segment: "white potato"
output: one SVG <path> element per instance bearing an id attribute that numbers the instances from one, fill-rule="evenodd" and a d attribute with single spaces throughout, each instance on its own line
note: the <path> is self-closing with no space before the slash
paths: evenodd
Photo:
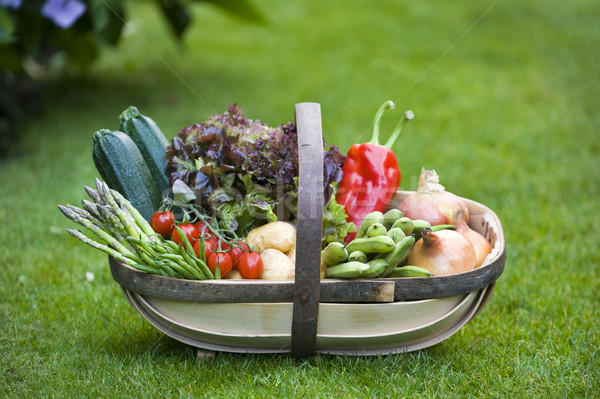
<path id="1" fill-rule="evenodd" d="M 239 272 L 238 270 L 232 270 L 228 276 L 227 275 L 227 279 L 243 279 L 243 278 Z"/>
<path id="2" fill-rule="evenodd" d="M 267 249 L 276 249 L 284 253 L 289 251 L 293 247 L 295 246 L 296 238 L 296 232 L 294 226 L 286 222 L 278 222 L 271 222 L 250 231 L 245 240 L 253 251 L 260 253 Z"/>
<path id="3" fill-rule="evenodd" d="M 267 280 L 283 280 L 294 279 L 295 273 L 295 265 L 286 254 L 277 249 L 269 248 L 261 252 L 260 256 L 263 262 L 263 272 L 260 278 Z"/>
<path id="4" fill-rule="evenodd" d="M 296 264 L 296 246 L 294 245 L 290 250 L 286 252 L 286 256 L 291 259 L 293 263 Z"/>

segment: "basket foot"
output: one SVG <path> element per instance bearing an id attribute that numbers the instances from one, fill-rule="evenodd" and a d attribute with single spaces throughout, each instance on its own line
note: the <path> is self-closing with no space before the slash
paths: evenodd
<path id="1" fill-rule="evenodd" d="M 198 348 L 197 351 L 197 360 L 201 361 L 204 360 L 208 359 L 216 357 L 215 356 L 216 352 L 214 351 Z"/>

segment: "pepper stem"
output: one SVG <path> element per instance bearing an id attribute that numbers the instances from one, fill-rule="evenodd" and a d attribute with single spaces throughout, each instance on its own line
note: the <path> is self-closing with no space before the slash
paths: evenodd
<path id="1" fill-rule="evenodd" d="M 381 120 L 384 113 L 389 110 L 394 109 L 394 103 L 391 101 L 387 101 L 381 105 L 376 114 L 374 120 L 373 131 L 373 135 L 370 143 L 373 144 L 379 145 L 379 132 Z"/>
<path id="2" fill-rule="evenodd" d="M 413 119 L 414 117 L 414 113 L 410 110 L 409 110 L 405 112 L 404 116 L 398 123 L 395 129 L 387 142 L 386 141 L 385 147 L 390 148 L 393 146 L 397 138 L 398 138 L 407 122 Z"/>

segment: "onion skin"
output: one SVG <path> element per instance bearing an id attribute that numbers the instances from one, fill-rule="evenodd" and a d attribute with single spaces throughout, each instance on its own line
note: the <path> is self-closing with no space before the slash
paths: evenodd
<path id="1" fill-rule="evenodd" d="M 489 241 L 482 235 L 469 227 L 467 223 L 460 217 L 459 218 L 456 223 L 456 231 L 461 234 L 470 241 L 474 248 L 476 255 L 476 263 L 475 268 L 482 266 L 486 258 L 492 251 L 492 247 Z"/>
<path id="2" fill-rule="evenodd" d="M 397 208 L 404 213 L 404 216 L 414 220 L 418 219 L 427 221 L 432 225 L 450 224 L 447 216 L 440 211 L 433 199 L 433 195 L 426 193 L 422 194 L 414 193 L 405 198 Z"/>
<path id="3" fill-rule="evenodd" d="M 465 200 L 452 193 L 445 190 L 443 186 L 439 184 L 439 177 L 434 170 L 430 171 L 423 168 L 422 169 L 418 184 L 417 191 L 408 196 L 398 205 L 398 209 L 403 212 L 405 216 L 411 219 L 419 219 L 428 221 L 432 226 L 443 224 L 456 224 L 458 217 L 462 217 L 466 223 L 469 217 L 469 211 Z"/>
<path id="4" fill-rule="evenodd" d="M 435 276 L 441 276 L 461 273 L 472 270 L 476 267 L 476 253 L 473 246 L 466 237 L 454 230 L 442 230 L 434 232 L 427 228 L 424 232 L 423 237 L 416 242 L 407 257 L 406 264 L 417 266 L 424 268 L 431 272 Z"/>

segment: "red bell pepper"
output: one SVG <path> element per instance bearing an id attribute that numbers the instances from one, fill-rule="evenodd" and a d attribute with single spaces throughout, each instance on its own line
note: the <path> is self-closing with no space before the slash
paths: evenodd
<path id="1" fill-rule="evenodd" d="M 349 150 L 343 168 L 343 176 L 337 187 L 336 201 L 345 206 L 349 222 L 354 222 L 357 228 L 368 213 L 375 211 L 383 212 L 396 192 L 401 182 L 401 173 L 399 169 L 397 159 L 391 148 L 407 121 L 413 119 L 412 111 L 407 111 L 404 117 L 400 122 L 385 145 L 379 145 L 379 128 L 381 119 L 385 111 L 395 108 L 392 101 L 387 101 L 378 110 L 375 117 L 372 140 L 368 143 L 352 145 Z M 346 238 L 346 244 L 355 238 L 356 233 L 349 233 Z"/>

